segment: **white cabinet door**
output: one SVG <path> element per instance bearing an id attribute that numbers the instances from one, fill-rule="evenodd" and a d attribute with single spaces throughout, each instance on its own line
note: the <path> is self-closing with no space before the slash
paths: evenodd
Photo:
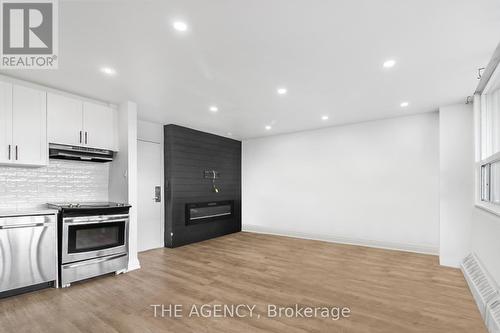
<path id="1" fill-rule="evenodd" d="M 47 107 L 48 129 L 48 139 L 49 143 L 54 143 L 79 146 L 83 144 L 83 102 L 80 100 L 52 93 L 47 93 Z"/>
<path id="2" fill-rule="evenodd" d="M 46 100 L 46 92 L 26 87 L 13 85 L 12 115 L 13 147 L 13 163 L 20 165 L 42 166 L 47 164 L 48 158 L 47 131 Z"/>
<path id="3" fill-rule="evenodd" d="M 0 82 L 0 163 L 11 163 L 12 143 L 12 84 Z"/>
<path id="4" fill-rule="evenodd" d="M 113 150 L 115 150 L 115 110 L 109 107 L 89 102 L 84 102 L 83 107 L 84 144 L 90 147 Z"/>

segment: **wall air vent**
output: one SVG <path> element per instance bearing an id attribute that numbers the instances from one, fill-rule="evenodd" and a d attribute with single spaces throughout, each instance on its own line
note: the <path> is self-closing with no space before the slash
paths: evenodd
<path id="1" fill-rule="evenodd" d="M 498 297 L 499 293 L 493 281 L 489 278 L 485 269 L 483 268 L 476 255 L 472 253 L 464 259 L 461 265 L 462 271 L 472 293 L 483 318 L 486 321 L 488 305 L 495 301 Z"/>

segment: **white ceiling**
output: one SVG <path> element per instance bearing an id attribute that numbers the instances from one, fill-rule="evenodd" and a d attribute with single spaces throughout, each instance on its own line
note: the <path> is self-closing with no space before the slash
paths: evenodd
<path id="1" fill-rule="evenodd" d="M 60 0 L 60 61 L 58 70 L 7 71 L 3 73 L 114 103 L 131 99 L 139 104 L 139 118 L 162 123 L 174 123 L 223 135 L 231 132 L 235 138 L 248 138 L 436 110 L 439 106 L 463 101 L 476 89 L 476 68 L 485 66 L 499 41 L 500 21 L 500 0 L 257 0 L 69 1 Z M 172 29 L 172 22 L 181 19 L 189 25 L 189 32 L 180 33 Z M 98 70 L 103 66 L 110 66 L 117 70 L 117 76 L 108 77 Z M 391 57 L 398 62 L 393 69 L 384 69 L 381 64 Z M 276 89 L 283 86 L 289 90 L 286 96 L 277 96 Z M 210 105 L 217 105 L 220 110 L 215 114 L 208 110 Z M 403 109 L 399 106 L 402 101 L 410 101 L 410 107 Z M 329 115 L 329 121 L 321 121 L 321 115 Z M 269 123 L 273 128 L 269 132 L 264 129 Z"/>

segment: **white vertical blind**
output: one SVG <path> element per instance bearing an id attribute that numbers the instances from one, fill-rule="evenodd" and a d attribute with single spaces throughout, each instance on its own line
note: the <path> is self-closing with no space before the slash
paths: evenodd
<path id="1" fill-rule="evenodd" d="M 483 160 L 488 158 L 495 154 L 500 152 L 500 89 L 496 89 L 495 91 L 482 95 L 481 102 L 482 107 L 481 110 L 481 157 Z"/>
<path id="2" fill-rule="evenodd" d="M 500 133 L 499 128 L 499 118 L 500 120 L 499 111 L 498 99 L 499 91 L 498 89 L 491 94 L 487 94 L 487 98 L 489 99 L 489 105 L 491 121 L 490 122 L 491 130 L 490 128 L 491 138 L 491 153 L 492 155 L 498 152 L 500 147 L 499 142 L 499 137 Z"/>

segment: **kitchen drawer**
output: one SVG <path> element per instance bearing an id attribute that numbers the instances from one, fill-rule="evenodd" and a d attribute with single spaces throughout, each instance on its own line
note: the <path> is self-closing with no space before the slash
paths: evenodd
<path id="1" fill-rule="evenodd" d="M 67 287 L 73 282 L 98 276 L 114 272 L 120 272 L 126 270 L 128 263 L 128 255 L 126 254 L 111 255 L 90 260 L 86 260 L 74 263 L 61 265 L 61 281 L 62 287 Z"/>

